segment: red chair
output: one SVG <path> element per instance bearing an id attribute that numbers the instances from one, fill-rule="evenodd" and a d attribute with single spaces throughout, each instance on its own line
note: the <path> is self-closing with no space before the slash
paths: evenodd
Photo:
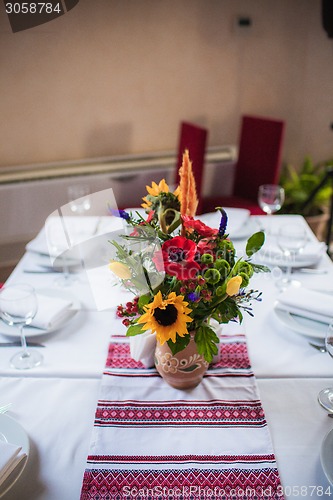
<path id="1" fill-rule="evenodd" d="M 243 116 L 239 144 L 239 149 L 238 158 L 235 167 L 235 174 L 233 192 L 231 196 L 220 197 L 207 197 L 203 200 L 202 209 L 205 213 L 215 211 L 215 207 L 219 206 L 245 208 L 250 210 L 251 214 L 265 214 L 258 205 L 257 199 L 258 193 L 258 189 L 261 184 L 278 184 L 281 162 L 281 157 L 285 125 L 284 121 L 255 116 Z"/>
<path id="2" fill-rule="evenodd" d="M 175 184 L 179 185 L 179 177 L 178 172 L 181 165 L 184 151 L 188 148 L 190 159 L 192 163 L 192 169 L 196 184 L 197 196 L 199 201 L 197 210 L 197 214 L 202 213 L 202 198 L 201 194 L 203 177 L 204 166 L 206 145 L 207 144 L 208 132 L 206 129 L 194 124 L 186 122 L 181 122 L 178 149 L 178 155 L 175 178 Z"/>

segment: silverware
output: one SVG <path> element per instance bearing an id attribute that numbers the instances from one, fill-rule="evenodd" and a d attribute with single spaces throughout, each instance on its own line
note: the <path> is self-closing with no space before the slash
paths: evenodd
<path id="1" fill-rule="evenodd" d="M 21 345 L 21 341 L 13 341 L 9 342 L 0 342 L 0 347 L 20 347 Z M 30 347 L 46 347 L 43 344 L 34 342 L 27 341 L 27 346 Z"/>
<path id="2" fill-rule="evenodd" d="M 294 272 L 296 272 L 308 274 L 327 274 L 328 272 L 328 270 L 327 269 L 323 269 L 307 268 L 303 267 L 305 268 L 299 268 L 294 270 Z"/>
<path id="3" fill-rule="evenodd" d="M 309 342 L 309 345 L 321 352 L 324 353 L 328 352 L 327 351 L 325 344 L 318 344 L 313 342 Z"/>
<path id="4" fill-rule="evenodd" d="M 58 271 L 52 270 L 30 270 L 26 269 L 25 271 L 24 269 L 24 273 L 39 274 L 49 274 L 58 273 Z"/>

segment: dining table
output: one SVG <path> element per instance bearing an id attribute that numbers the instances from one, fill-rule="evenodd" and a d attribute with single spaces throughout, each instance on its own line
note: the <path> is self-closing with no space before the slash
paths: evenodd
<path id="1" fill-rule="evenodd" d="M 10 366 L 10 358 L 19 347 L 2 345 L 19 338 L 0 325 L 0 406 L 11 402 L 10 408 L 0 418 L 0 437 L 6 433 L 1 426 L 4 418 L 23 429 L 29 440 L 28 456 L 24 468 L 18 478 L 13 477 L 8 491 L 0 490 L 6 500 L 77 500 L 85 498 L 140 498 L 137 491 L 115 494 L 105 489 L 96 489 L 94 497 L 89 476 L 96 447 L 100 446 L 101 453 L 113 455 L 118 446 L 128 454 L 135 448 L 138 452 L 146 432 L 155 437 L 147 444 L 149 456 L 155 451 L 158 456 L 161 446 L 157 436 L 165 434 L 167 441 L 177 434 L 176 446 L 185 453 L 192 445 L 190 436 L 202 436 L 203 443 L 196 444 L 202 456 L 206 454 L 204 436 L 222 436 L 216 443 L 217 455 L 226 456 L 231 448 L 248 454 L 244 428 L 238 435 L 230 425 L 220 430 L 214 422 L 209 429 L 206 424 L 193 431 L 190 424 L 182 432 L 175 426 L 156 427 L 153 420 L 138 427 L 128 424 L 121 428 L 114 420 L 108 428 L 101 418 L 108 407 L 106 394 L 110 380 L 114 381 L 113 390 L 125 391 L 128 401 L 134 401 L 136 392 L 147 389 L 161 405 L 178 398 L 184 406 L 189 397 L 188 391 L 171 392 L 153 368 L 140 384 L 127 350 L 126 368 L 131 376 L 119 376 L 122 367 L 117 367 L 111 353 L 112 342 L 127 342 L 126 328 L 116 313 L 117 305 L 133 297 L 108 276 L 107 263 L 95 273 L 99 277 L 103 274 L 109 282 L 106 304 L 98 294 L 99 280 L 92 281 L 91 274 L 94 264 L 87 269 L 84 261 L 70 272 L 66 286 L 56 284 L 62 269 L 51 268 L 46 262 L 47 255 L 33 247 L 45 234 L 44 226 L 26 251 L 5 284 L 28 283 L 42 294 L 73 299 L 74 311 L 67 321 L 55 328 L 26 336 L 28 341 L 41 343 L 43 347 L 33 347 L 42 353 L 43 361 L 40 366 L 27 370 L 18 370 Z M 249 362 L 248 371 L 251 375 L 243 384 L 251 382 L 263 412 L 262 429 L 256 428 L 258 439 L 265 433 L 279 477 L 281 498 L 301 499 L 330 498 L 333 494 L 333 418 L 318 402 L 319 391 L 333 384 L 333 358 L 310 345 L 312 338 L 308 326 L 305 334 L 299 324 L 295 327 L 277 313 L 276 306 L 281 290 L 280 284 L 285 272 L 285 263 L 264 255 L 259 262 L 268 266 L 271 272 L 256 273 L 251 280 L 251 288 L 261 291 L 260 300 L 252 300 L 250 314 L 244 313 L 242 324 L 222 326 L 222 334 L 231 343 L 229 336 L 239 335 L 237 343 L 244 343 Z M 316 258 L 291 269 L 295 295 L 300 287 L 319 291 L 324 299 L 333 296 L 333 265 L 324 245 L 320 244 L 301 215 L 249 216 L 244 224 L 239 225 L 237 209 L 226 209 L 231 215 L 228 226 L 238 255 L 244 255 L 247 238 L 259 229 L 265 231 L 267 248 L 277 246 L 278 229 L 289 222 L 304 226 L 309 244 L 317 245 Z M 222 393 L 226 378 L 222 366 L 220 376 L 204 378 L 203 383 L 213 383 L 222 400 L 227 399 Z M 110 464 L 99 463 L 95 468 L 102 472 L 115 466 L 110 457 Z M 203 221 L 216 225 L 216 214 L 204 214 Z M 205 498 L 204 493 L 193 492 L 180 498 Z M 95 444 L 102 425 L 106 442 Z M 146 470 L 147 464 L 138 460 L 135 471 Z M 207 400 L 198 392 L 197 400 L 204 406 Z M 210 498 L 237 498 L 219 495 L 211 492 Z M 170 492 L 166 495 L 155 498 L 174 498 Z M 117 463 L 117 470 L 125 465 Z"/>

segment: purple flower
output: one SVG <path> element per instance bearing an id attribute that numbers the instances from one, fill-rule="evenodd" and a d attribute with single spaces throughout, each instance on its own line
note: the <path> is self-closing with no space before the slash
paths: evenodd
<path id="1" fill-rule="evenodd" d="M 190 292 L 187 297 L 188 297 L 188 298 L 191 302 L 195 302 L 199 300 L 200 298 L 199 294 L 198 294 L 194 292 Z"/>
<path id="2" fill-rule="evenodd" d="M 221 219 L 218 234 L 219 236 L 223 236 L 225 233 L 227 225 L 228 219 L 227 214 L 223 208 L 221 207 L 217 207 L 221 214 Z"/>
<path id="3" fill-rule="evenodd" d="M 115 209 L 109 208 L 110 213 L 115 216 L 118 217 L 119 217 L 125 220 L 129 220 L 130 218 L 130 216 L 126 211 L 122 210 Z"/>

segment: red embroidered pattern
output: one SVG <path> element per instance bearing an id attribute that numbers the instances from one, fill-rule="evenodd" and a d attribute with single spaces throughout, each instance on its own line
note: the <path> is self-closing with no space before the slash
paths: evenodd
<path id="1" fill-rule="evenodd" d="M 254 426 L 259 427 L 266 425 L 264 414 L 260 401 L 247 401 L 231 402 L 215 400 L 216 401 L 184 402 L 186 401 L 158 402 L 143 402 L 135 401 L 113 402 L 99 401 L 95 418 L 95 426 L 106 426 L 135 427 L 138 425 L 152 427 L 189 426 L 226 427 L 231 426 L 246 427 L 250 427 Z"/>
<path id="2" fill-rule="evenodd" d="M 246 500 L 262 499 L 267 500 L 281 500 L 282 496 L 280 481 L 277 469 L 269 467 L 258 471 L 237 469 L 220 471 L 215 469 L 204 470 L 190 469 L 184 471 L 178 470 L 144 471 L 116 470 L 112 471 L 102 470 L 87 470 L 84 475 L 81 496 L 81 500 L 108 500 L 156 498 L 166 500 L 177 498 L 184 500 L 200 500 L 204 498 L 229 500 L 239 498 Z"/>
<path id="3" fill-rule="evenodd" d="M 221 342 L 219 345 L 220 359 L 218 363 L 214 364 L 213 368 L 222 368 L 243 369 L 247 369 L 251 368 L 249 359 L 247 349 L 246 343 L 242 342 L 226 343 Z"/>
<path id="4" fill-rule="evenodd" d="M 129 343 L 110 343 L 109 346 L 108 354 L 106 362 L 106 368 L 133 368 L 142 369 L 144 368 L 143 364 L 132 359 L 130 355 L 130 348 Z"/>
<path id="5" fill-rule="evenodd" d="M 274 454 L 267 454 L 265 455 L 195 455 L 165 455 L 161 456 L 157 455 L 151 456 L 138 456 L 132 455 L 128 456 L 118 455 L 88 455 L 87 462 L 91 464 L 103 463 L 108 464 L 114 463 L 145 464 L 149 463 L 154 464 L 163 464 L 170 463 L 174 464 L 201 463 L 219 464 L 242 463 L 253 464 L 266 463 L 270 462 L 275 464 L 275 458 Z"/>
<path id="6" fill-rule="evenodd" d="M 225 343 L 221 342 L 219 346 L 220 354 L 220 361 L 212 366 L 211 368 L 250 369 L 250 361 L 248 356 L 246 343 L 241 341 L 230 343 Z M 108 354 L 106 362 L 106 368 L 120 368 L 141 369 L 145 368 L 141 362 L 138 362 L 132 359 L 130 353 L 130 347 L 128 342 L 121 343 L 111 342 L 109 346 Z"/>

